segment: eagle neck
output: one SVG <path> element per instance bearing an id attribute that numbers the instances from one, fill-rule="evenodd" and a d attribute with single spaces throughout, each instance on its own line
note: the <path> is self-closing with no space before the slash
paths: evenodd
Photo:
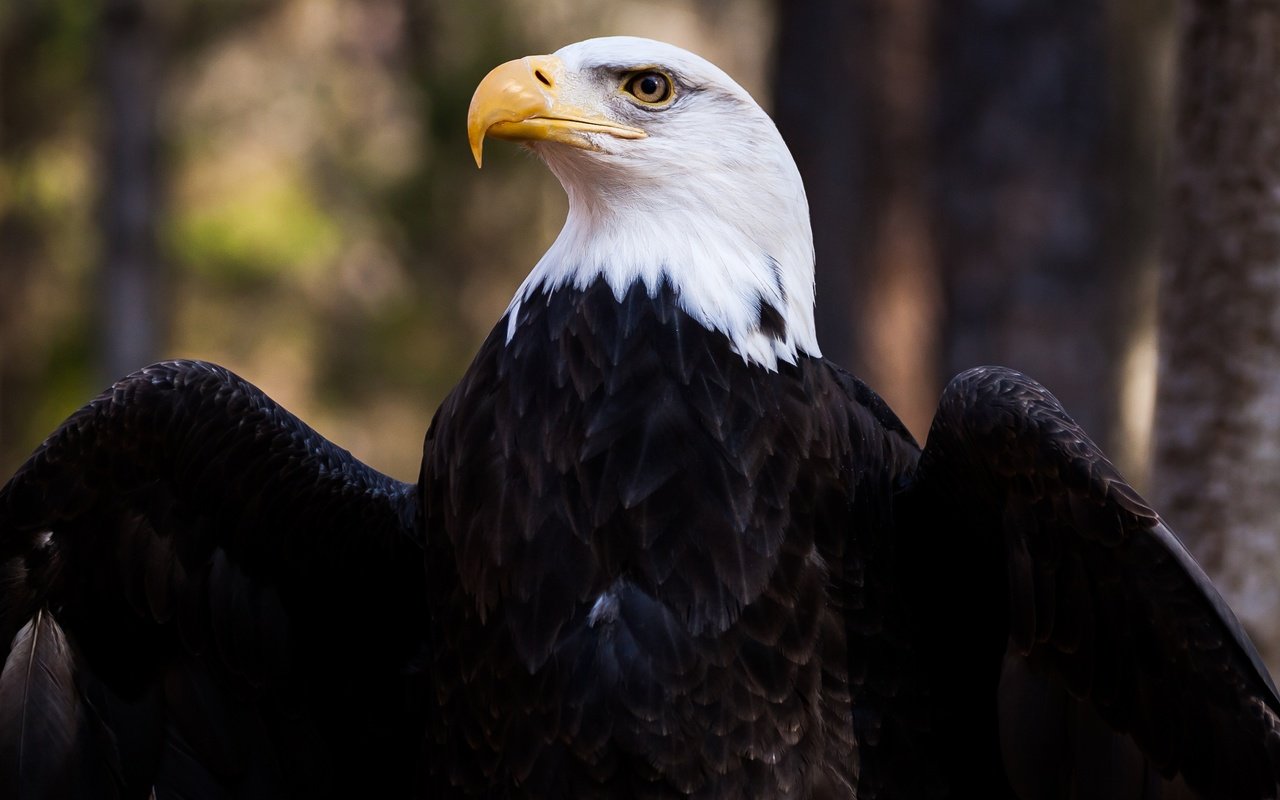
<path id="1" fill-rule="evenodd" d="M 680 307 L 701 325 L 728 337 L 732 350 L 748 363 L 776 370 L 779 361 L 794 363 L 799 355 L 820 356 L 813 318 L 813 249 L 803 192 L 777 207 L 801 209 L 795 219 L 779 220 L 776 214 L 756 225 L 749 221 L 762 214 L 747 213 L 750 203 L 734 210 L 735 198 L 710 196 L 703 187 L 673 201 L 669 185 L 651 194 L 642 186 L 616 187 L 604 194 L 598 181 L 588 198 L 573 190 L 574 181 L 565 181 L 571 208 L 559 236 L 523 282 L 509 306 L 508 342 L 513 334 L 521 306 L 540 290 L 548 294 L 564 288 L 583 289 L 603 278 L 619 302 L 638 283 L 653 297 L 665 283 L 673 289 Z"/>

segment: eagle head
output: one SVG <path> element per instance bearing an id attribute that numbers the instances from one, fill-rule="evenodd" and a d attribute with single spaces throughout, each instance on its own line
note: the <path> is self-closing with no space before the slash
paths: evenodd
<path id="1" fill-rule="evenodd" d="M 564 286 L 584 287 L 603 275 L 620 299 L 637 280 L 655 292 L 664 280 L 674 287 L 684 310 L 706 327 L 725 334 L 745 361 L 775 370 L 779 359 L 793 363 L 799 354 L 819 355 L 813 320 L 813 246 L 804 187 L 792 157 L 771 119 L 742 87 L 708 61 L 669 44 L 634 37 L 606 37 L 571 44 L 550 55 L 530 56 L 499 65 L 478 85 L 468 114 L 468 133 L 474 157 L 480 165 L 485 137 L 522 142 L 548 165 L 568 193 L 569 211 L 564 229 L 519 289 L 508 311 L 509 336 L 514 333 L 520 306 L 537 288 L 549 292 Z"/>

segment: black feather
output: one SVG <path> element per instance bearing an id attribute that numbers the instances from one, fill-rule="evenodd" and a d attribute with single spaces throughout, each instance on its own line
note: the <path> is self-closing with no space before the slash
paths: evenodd
<path id="1" fill-rule="evenodd" d="M 40 609 L 15 636 L 0 676 L 0 785 L 8 797 L 58 797 L 67 795 L 74 768 L 75 748 L 81 725 L 80 699 L 76 688 L 74 656 L 65 634 L 48 609 Z"/>

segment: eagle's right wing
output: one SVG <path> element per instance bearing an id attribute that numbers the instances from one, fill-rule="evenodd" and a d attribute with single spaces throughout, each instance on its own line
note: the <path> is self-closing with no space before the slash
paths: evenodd
<path id="1" fill-rule="evenodd" d="M 56 430 L 0 491 L 0 655 L 0 794 L 11 797 L 156 797 L 340 796 L 404 789 L 421 747 L 422 708 L 413 673 L 425 635 L 425 583 L 416 487 L 387 478 L 330 443 L 251 385 L 218 366 L 195 362 L 166 362 L 124 378 Z"/>

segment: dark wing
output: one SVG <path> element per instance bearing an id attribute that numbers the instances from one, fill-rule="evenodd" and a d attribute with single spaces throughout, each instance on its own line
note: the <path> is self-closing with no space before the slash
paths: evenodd
<path id="1" fill-rule="evenodd" d="M 912 489 L 903 497 L 905 513 L 916 520 L 909 541 L 920 618 L 933 624 L 940 726 L 971 748 L 953 750 L 954 770 L 1004 769 L 1015 792 L 1024 798 L 1184 797 L 1236 798 L 1275 797 L 1280 783 L 1280 702 L 1268 673 L 1231 611 L 1184 547 L 1044 388 L 1012 370 L 981 367 L 958 376 L 944 392 Z M 998 702 L 990 694 L 998 675 Z"/>
<path id="2" fill-rule="evenodd" d="M 418 530 L 417 489 L 380 474 L 330 443 L 246 382 L 222 368 L 196 361 L 155 364 L 120 381 L 65 422 L 0 490 L 0 651 L 7 656 L 0 677 L 0 795 L 22 797 L 107 796 L 167 797 L 377 795 L 406 781 L 421 745 L 421 705 L 414 697 L 413 664 L 426 634 L 424 568 Z"/>

